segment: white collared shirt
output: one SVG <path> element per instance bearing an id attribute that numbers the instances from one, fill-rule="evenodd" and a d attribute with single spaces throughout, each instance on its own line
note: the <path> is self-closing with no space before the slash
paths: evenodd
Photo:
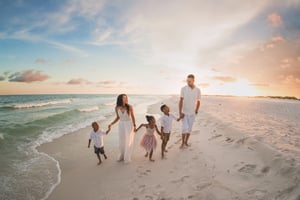
<path id="1" fill-rule="evenodd" d="M 181 89 L 181 92 L 180 97 L 183 98 L 183 108 L 182 112 L 187 115 L 190 115 L 195 114 L 196 102 L 201 100 L 201 90 L 197 87 L 192 88 L 187 85 Z"/>
<path id="2" fill-rule="evenodd" d="M 165 115 L 164 113 L 161 119 L 161 127 L 163 127 L 164 133 L 170 133 L 172 129 L 172 121 L 177 119 L 175 115 L 173 114 Z"/>

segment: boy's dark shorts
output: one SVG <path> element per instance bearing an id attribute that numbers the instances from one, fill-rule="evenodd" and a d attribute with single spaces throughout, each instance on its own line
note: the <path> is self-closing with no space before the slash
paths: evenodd
<path id="1" fill-rule="evenodd" d="M 164 142 L 168 142 L 170 138 L 170 133 L 163 133 L 164 138 Z"/>
<path id="2" fill-rule="evenodd" d="M 99 147 L 94 146 L 94 153 L 96 154 L 100 154 L 98 153 L 102 154 L 105 154 L 104 147 L 97 148 Z"/>

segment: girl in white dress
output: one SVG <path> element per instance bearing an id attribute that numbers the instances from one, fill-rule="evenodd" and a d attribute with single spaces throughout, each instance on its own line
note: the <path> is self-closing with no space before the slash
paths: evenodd
<path id="1" fill-rule="evenodd" d="M 122 94 L 118 96 L 115 110 L 116 114 L 116 118 L 114 120 L 109 126 L 109 130 L 111 129 L 112 125 L 119 121 L 119 147 L 120 153 L 119 162 L 123 161 L 127 163 L 131 162 L 131 153 L 133 144 L 134 136 L 134 131 L 136 127 L 135 123 L 135 119 L 134 112 L 132 106 L 128 104 L 128 99 L 126 94 Z"/>
<path id="2" fill-rule="evenodd" d="M 143 136 L 141 140 L 140 145 L 146 150 L 146 154 L 145 157 L 148 157 L 149 154 L 149 160 L 152 161 L 156 161 L 152 159 L 153 152 L 156 148 L 157 144 L 157 137 L 155 133 L 156 131 L 160 136 L 161 134 L 157 127 L 155 118 L 152 116 L 148 116 L 147 114 L 146 118 L 148 122 L 148 124 L 141 124 L 136 130 L 137 132 L 140 128 L 144 127 L 146 128 L 146 132 Z"/>

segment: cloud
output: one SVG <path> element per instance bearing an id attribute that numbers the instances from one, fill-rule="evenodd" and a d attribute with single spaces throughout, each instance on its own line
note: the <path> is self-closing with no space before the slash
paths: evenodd
<path id="1" fill-rule="evenodd" d="M 38 70 L 37 71 L 33 70 L 25 70 L 27 71 L 19 72 L 14 73 L 9 76 L 9 81 L 12 82 L 24 82 L 29 83 L 39 81 L 44 81 L 50 78 L 48 77 L 50 76 L 43 74 L 42 73 L 42 72 Z"/>
<path id="2" fill-rule="evenodd" d="M 199 84 L 197 85 L 203 88 L 206 88 L 210 86 L 210 84 L 208 83 L 200 83 L 202 84 Z"/>
<path id="3" fill-rule="evenodd" d="M 92 83 L 91 82 L 85 79 L 79 78 L 75 79 L 77 78 L 73 79 L 72 79 L 67 82 L 67 84 L 74 85 L 88 84 Z"/>
<path id="4" fill-rule="evenodd" d="M 215 77 L 210 77 L 214 80 L 218 80 L 224 82 L 235 82 L 236 80 L 236 78 L 229 76 L 213 76 Z"/>
<path id="5" fill-rule="evenodd" d="M 65 59 L 64 62 L 66 64 L 73 64 L 77 63 L 77 61 L 72 59 Z"/>
<path id="6" fill-rule="evenodd" d="M 47 62 L 44 58 L 37 58 L 35 61 L 35 63 L 39 63 L 43 64 Z"/>
<path id="7" fill-rule="evenodd" d="M 117 83 L 117 81 L 108 80 L 106 81 L 102 81 L 98 82 L 98 84 L 107 85 L 112 85 Z"/>
<path id="8" fill-rule="evenodd" d="M 282 36 L 276 36 L 274 37 L 273 37 L 268 41 L 261 45 L 259 49 L 261 50 L 259 51 L 264 51 L 268 49 L 272 49 L 274 48 L 281 43 L 285 42 L 287 40 Z"/>
<path id="9" fill-rule="evenodd" d="M 4 81 L 5 79 L 5 77 L 4 76 L 0 76 L 0 81 Z"/>
<path id="10" fill-rule="evenodd" d="M 256 48 L 250 49 L 246 52 L 244 52 L 243 56 L 239 64 L 235 65 L 230 65 L 227 70 L 234 73 L 236 77 L 247 78 L 250 82 L 257 83 L 262 83 L 270 85 L 265 90 L 262 86 L 260 89 L 265 92 L 269 94 L 288 95 L 300 94 L 300 63 L 298 59 L 299 53 L 300 37 L 292 40 L 288 39 L 277 39 L 281 37 L 278 37 L 269 39 L 264 45 L 264 51 L 260 52 L 261 48 L 260 44 Z M 274 44 L 273 48 L 267 49 L 266 44 Z"/>
<path id="11" fill-rule="evenodd" d="M 125 12 L 121 12 L 119 18 L 115 24 L 108 25 L 104 23 L 95 28 L 91 44 L 100 45 L 120 45 L 126 48 L 131 53 L 140 58 L 147 64 L 156 64 L 180 68 L 184 66 L 192 71 L 196 67 L 201 63 L 211 62 L 212 58 L 216 59 L 217 55 L 226 50 L 232 34 L 241 26 L 245 25 L 264 9 L 268 2 L 256 0 L 249 2 L 245 2 L 233 0 L 221 2 L 217 0 L 213 0 L 208 2 L 204 0 L 193 0 L 188 3 L 183 3 L 179 0 L 166 0 L 158 3 L 155 1 L 133 1 Z"/>
<path id="12" fill-rule="evenodd" d="M 274 12 L 272 13 L 267 16 L 267 19 L 271 26 L 272 25 L 273 27 L 277 27 L 281 25 L 282 24 L 282 20 L 280 15 L 278 13 Z"/>
<path id="13" fill-rule="evenodd" d="M 265 83 L 252 83 L 249 85 L 253 86 L 258 87 L 269 87 L 269 84 Z"/>
<path id="14" fill-rule="evenodd" d="M 277 42 L 284 42 L 286 39 L 282 36 L 274 36 L 276 37 L 272 37 L 271 41 L 276 43 Z"/>

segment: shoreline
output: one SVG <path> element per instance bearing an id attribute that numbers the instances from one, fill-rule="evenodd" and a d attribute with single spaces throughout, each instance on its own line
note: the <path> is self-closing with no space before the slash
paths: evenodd
<path id="1" fill-rule="evenodd" d="M 96 166 L 96 158 L 91 149 L 87 149 L 87 136 L 91 128 L 87 127 L 61 137 L 49 143 L 42 144 L 37 150 L 45 153 L 57 160 L 61 167 L 61 182 L 53 190 L 48 199 L 63 199 L 67 198 L 80 199 L 84 197 L 88 199 L 178 199 L 234 199 L 287 199 L 293 200 L 300 197 L 300 184 L 299 167 L 296 162 L 281 155 L 253 138 L 248 137 L 215 119 L 200 110 L 191 138 L 192 147 L 179 151 L 180 135 L 180 123 L 174 122 L 173 132 L 168 147 L 168 160 L 160 160 L 160 147 L 157 148 L 154 157 L 156 159 L 155 163 L 150 163 L 143 156 L 143 151 L 139 146 L 139 138 L 143 135 L 142 131 L 136 132 L 132 164 L 124 165 L 116 162 L 118 151 L 116 143 L 117 139 L 117 128 L 114 127 L 111 134 L 105 137 L 105 149 L 109 157 L 101 166 Z M 147 112 L 156 116 L 160 114 L 159 110 L 160 102 L 148 106 Z M 173 96 L 162 101 L 170 105 L 172 111 L 177 111 L 177 99 Z M 140 114 L 137 117 L 137 125 L 145 121 L 144 115 Z M 101 121 L 101 127 L 105 127 L 109 118 Z M 132 187 L 124 187 L 130 183 Z M 119 193 L 115 194 L 116 189 Z"/>

